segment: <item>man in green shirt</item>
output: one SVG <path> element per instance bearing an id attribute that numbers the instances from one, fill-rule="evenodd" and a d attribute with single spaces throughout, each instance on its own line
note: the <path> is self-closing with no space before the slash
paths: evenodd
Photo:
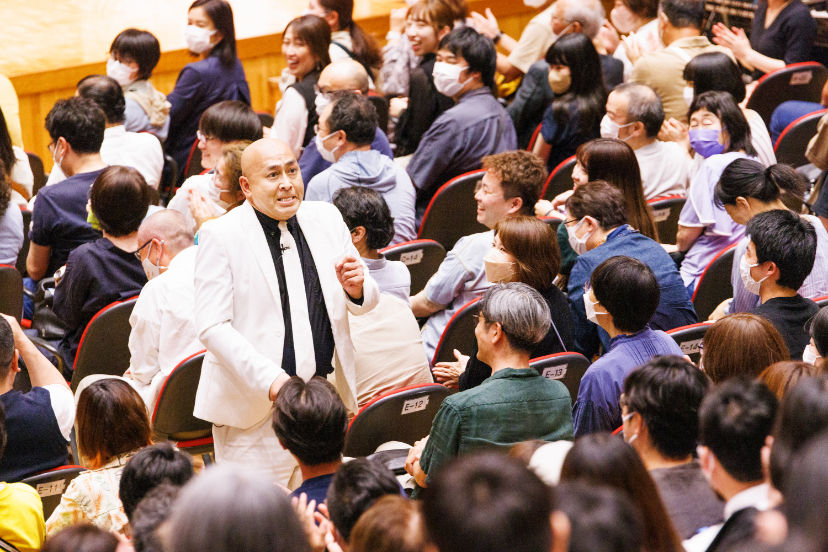
<path id="1" fill-rule="evenodd" d="M 480 386 L 451 396 L 444 400 L 434 420 L 429 437 L 417 443 L 408 456 L 406 468 L 420 487 L 427 487 L 433 473 L 450 459 L 470 450 L 482 447 L 506 448 L 515 443 L 536 439 L 551 441 L 573 439 L 570 393 L 561 382 L 544 378 L 529 366 L 531 348 L 548 333 L 551 318 L 548 306 L 540 294 L 526 284 L 514 282 L 491 286 L 480 301 L 480 313 L 475 331 L 478 347 L 478 359 L 492 366 L 492 376 Z"/>

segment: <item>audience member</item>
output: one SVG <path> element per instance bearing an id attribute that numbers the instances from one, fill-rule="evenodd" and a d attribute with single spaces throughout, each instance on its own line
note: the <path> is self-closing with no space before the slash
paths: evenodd
<path id="1" fill-rule="evenodd" d="M 335 473 L 327 493 L 327 507 L 330 514 L 330 520 L 333 524 L 336 542 L 342 549 L 347 551 L 353 529 L 360 517 L 380 498 L 387 495 L 400 495 L 401 491 L 399 484 L 391 471 L 383 465 L 366 458 L 357 458 L 341 465 Z"/>
<path id="2" fill-rule="evenodd" d="M 169 132 L 171 104 L 167 100 L 165 95 L 157 90 L 149 80 L 160 58 L 161 53 L 159 40 L 151 33 L 133 28 L 128 28 L 117 35 L 110 46 L 110 56 L 107 60 L 107 75 L 116 80 L 121 87 L 126 100 L 124 122 L 127 132 L 148 132 L 156 136 L 161 141 L 165 140 Z"/>
<path id="3" fill-rule="evenodd" d="M 811 341 L 803 356 L 803 360 L 823 369 L 826 367 L 824 358 L 828 356 L 828 308 L 823 307 L 810 323 L 810 331 Z"/>
<path id="4" fill-rule="evenodd" d="M 790 467 L 790 480 L 785 502 L 781 508 L 786 518 L 785 525 L 788 533 L 787 550 L 802 550 L 810 552 L 817 552 L 826 548 L 826 534 L 824 530 L 824 520 L 828 514 L 826 507 L 828 503 L 824 498 L 828 488 L 828 480 L 826 476 L 825 459 L 828 455 L 828 434 L 823 434 L 807 442 Z"/>
<path id="5" fill-rule="evenodd" d="M 75 418 L 75 401 L 62 375 L 39 351 L 24 333 L 17 321 L 4 314 L 0 326 L 0 401 L 5 411 L 5 450 L 0 459 L 0 481 L 16 482 L 31 476 L 69 463 L 67 447 Z M 14 388 L 16 375 L 21 371 L 20 360 L 25 364 L 32 389 L 25 394 Z"/>
<path id="6" fill-rule="evenodd" d="M 591 365 L 581 380 L 577 399 L 573 407 L 573 417 L 576 436 L 603 431 L 612 431 L 622 425 L 622 416 L 619 401 L 623 381 L 632 370 L 657 355 L 682 355 L 681 350 L 673 339 L 662 331 L 652 329 L 649 324 L 660 303 L 661 292 L 656 274 L 644 263 L 632 257 L 616 255 L 600 263 L 588 277 L 588 284 L 579 289 L 579 298 L 586 311 L 582 316 L 591 323 L 598 325 L 608 334 L 610 341 L 603 355 Z M 570 301 L 574 313 L 573 291 L 570 291 Z"/>
<path id="7" fill-rule="evenodd" d="M 0 159 L 0 264 L 12 266 L 16 265 L 19 253 L 24 243 L 24 226 L 21 211 L 18 205 L 13 200 L 13 190 L 11 178 L 5 172 L 4 162 Z M 2 149 L 2 143 L 0 139 L 0 149 Z"/>
<path id="8" fill-rule="evenodd" d="M 436 273 L 429 281 L 424 290 L 411 298 L 411 309 L 416 317 L 429 317 L 423 329 L 423 342 L 427 356 L 431 360 L 444 329 L 455 312 L 469 301 L 480 296 L 490 284 L 486 279 L 484 258 L 491 248 L 494 237 L 494 231 L 486 231 L 461 238 L 449 252 Z M 524 151 L 513 151 L 484 157 L 482 163 L 486 171 L 474 196 L 477 203 L 477 221 L 493 229 L 498 222 L 512 215 L 531 215 L 547 175 L 542 162 L 536 156 Z"/>
<path id="9" fill-rule="evenodd" d="M 544 338 L 531 349 L 531 359 L 551 354 L 565 352 L 574 349 L 574 333 L 572 315 L 565 295 L 554 283 L 559 267 L 559 255 L 554 232 L 548 225 L 534 217 L 517 216 L 502 220 L 495 227 L 495 235 L 492 247 L 484 259 L 488 282 L 494 284 L 508 282 L 524 282 L 540 293 L 550 310 L 551 316 L 550 327 Z M 436 379 L 449 387 L 459 386 L 461 391 L 478 386 L 493 374 L 490 366 L 476 357 L 478 351 L 476 346 L 469 351 L 469 356 L 452 363 L 437 363 L 433 370 Z"/>
<path id="10" fill-rule="evenodd" d="M 290 147 L 298 159 L 304 147 L 312 141 L 315 127 L 318 121 L 315 90 L 322 70 L 331 62 L 328 50 L 331 45 L 331 36 L 330 29 L 323 19 L 314 15 L 303 15 L 289 22 L 283 34 L 282 53 L 289 63 L 282 72 L 279 83 L 283 98 L 276 105 L 273 125 L 269 137 L 284 140 Z"/>
<path id="11" fill-rule="evenodd" d="M 436 63 L 436 56 L 440 42 L 451 30 L 456 13 L 451 4 L 442 0 L 422 0 L 411 6 L 408 13 L 405 32 L 412 51 L 420 60 L 419 65 L 410 71 L 408 91 L 404 98 L 390 98 L 389 116 L 393 119 L 398 119 L 395 128 L 396 155 L 400 157 L 414 153 L 424 135 L 439 116 L 454 105 L 452 98 L 439 92 L 435 85 L 433 73 Z"/>
<path id="12" fill-rule="evenodd" d="M 296 498 L 305 493 L 308 503 L 313 499 L 318 506 L 324 502 L 335 473 L 342 463 L 342 452 L 348 425 L 347 410 L 332 384 L 320 377 L 314 377 L 307 382 L 295 375 L 283 385 L 276 397 L 274 407 L 272 427 L 282 447 L 296 459 L 302 474 L 303 483 L 290 494 Z"/>
<path id="13" fill-rule="evenodd" d="M 54 313 L 66 323 L 68 329 L 58 348 L 68 364 L 72 364 L 85 329 L 97 312 L 113 302 L 136 296 L 147 281 L 147 277 L 135 253 L 138 249 L 138 230 L 150 204 L 150 190 L 141 174 L 135 169 L 115 165 L 103 170 L 93 184 L 90 193 L 91 209 L 103 233 L 103 238 L 79 246 L 69 254 L 64 275 L 59 281 L 54 291 Z"/>
<path id="14" fill-rule="evenodd" d="M 125 97 L 120 85 L 113 78 L 103 75 L 89 75 L 77 83 L 77 95 L 90 100 L 100 107 L 105 116 L 104 140 L 100 148 L 101 159 L 108 165 L 121 165 L 138 169 L 150 187 L 157 189 L 160 181 L 164 164 L 163 152 L 158 139 L 145 133 L 128 132 L 124 124 L 125 110 Z M 52 185 L 67 178 L 57 164 L 50 173 L 47 185 Z"/>
<path id="15" fill-rule="evenodd" d="M 150 412 L 154 411 L 157 398 L 163 384 L 174 368 L 183 360 L 205 348 L 198 339 L 194 316 L 194 278 L 197 249 L 193 242 L 193 236 L 183 216 L 168 208 L 149 217 L 138 228 L 137 241 L 140 245 L 137 252 L 141 259 L 142 268 L 149 281 L 144 286 L 130 316 L 131 331 L 129 340 L 130 366 L 125 378 L 141 395 Z"/>
<path id="16" fill-rule="evenodd" d="M 771 116 L 771 120 L 768 126 L 769 133 L 774 144 L 782 132 L 792 123 L 803 116 L 822 111 L 828 103 L 828 81 L 822 90 L 820 101 L 816 102 L 793 100 L 784 101 L 775 108 Z M 809 151 L 811 145 L 818 142 L 818 138 L 815 135 L 809 142 Z M 824 125 L 818 123 L 817 134 L 819 134 Z M 824 115 L 820 119 L 820 123 L 823 123 Z M 806 157 L 809 156 L 806 149 Z M 814 163 L 817 165 L 823 164 L 821 163 Z"/>
<path id="17" fill-rule="evenodd" d="M 642 551 L 682 551 L 681 541 L 675 530 L 655 484 L 639 457 L 632 448 L 622 440 L 609 434 L 596 434 L 577 439 L 564 461 L 561 474 L 561 482 L 581 481 L 594 486 L 606 485 L 619 490 L 632 500 L 643 514 Z"/>
<path id="18" fill-rule="evenodd" d="M 544 482 L 553 487 L 557 486 L 560 481 L 560 474 L 562 466 L 566 456 L 573 445 L 572 441 L 564 440 L 547 443 L 543 441 L 536 440 L 515 445 L 510 451 L 510 456 L 519 457 L 521 445 L 526 445 L 526 443 L 536 443 L 540 446 L 534 449 L 527 461 L 528 467 L 541 478 Z"/>
<path id="19" fill-rule="evenodd" d="M 756 155 L 751 142 L 751 131 L 745 117 L 728 92 L 706 92 L 694 98 L 689 110 L 690 120 L 689 136 L 692 147 L 705 160 L 692 181 L 687 200 L 680 214 L 677 238 L 677 250 L 685 253 L 681 266 L 681 274 L 689 295 L 693 294 L 700 277 L 709 263 L 722 250 L 738 242 L 744 236 L 744 227 L 731 220 L 727 212 L 714 201 L 714 189 L 724 169 L 734 160 Z"/>
<path id="20" fill-rule="evenodd" d="M 198 61 L 186 65 L 179 75 L 173 90 L 166 98 L 170 103 L 170 130 L 165 143 L 165 150 L 176 162 L 179 169 L 179 180 L 183 180 L 189 154 L 194 144 L 202 115 L 211 105 L 227 100 L 239 100 L 250 106 L 250 93 L 243 67 L 237 55 L 235 31 L 232 8 L 226 0 L 195 0 L 189 8 L 184 33 L 184 39 L 188 49 L 193 57 L 199 57 Z"/>
<path id="21" fill-rule="evenodd" d="M 202 153 L 201 164 L 205 169 L 213 170 L 220 164 L 224 146 L 255 141 L 262 138 L 262 125 L 256 113 L 247 105 L 240 101 L 224 101 L 210 106 L 201 117 L 198 132 L 198 146 Z M 203 174 L 195 175 L 188 178 L 170 201 L 167 207 L 183 214 L 187 220 L 193 233 L 197 228 L 197 222 L 192 213 L 191 205 L 198 196 L 209 198 L 213 202 L 211 215 L 217 216 L 224 214 L 230 205 L 226 199 L 221 197 L 225 191 L 219 188 L 214 171 Z"/>
<path id="22" fill-rule="evenodd" d="M 349 90 L 367 97 L 369 90 L 369 77 L 364 67 L 354 60 L 348 59 L 338 61 L 330 64 L 324 68 L 319 76 L 315 101 L 315 111 L 318 117 L 329 102 L 332 92 Z M 311 140 L 305 147 L 299 160 L 300 169 L 304 180 L 309 182 L 318 174 L 331 166 L 332 162 L 324 159 L 317 148 L 315 140 Z M 384 130 L 377 126 L 374 138 L 371 144 L 371 149 L 379 152 L 393 160 L 394 154 Z"/>
<path id="23" fill-rule="evenodd" d="M 32 486 L 22 483 L 4 483 L 4 479 L 0 476 L 0 535 L 4 544 L 12 546 L 14 550 L 22 552 L 35 552 L 41 549 L 45 536 L 45 530 L 43 518 L 43 507 L 38 493 Z M 0 402 L 0 458 L 2 458 L 4 449 L 7 443 L 6 420 L 6 414 L 2 402 Z M 5 341 L 4 335 L 0 342 Z"/>
<path id="24" fill-rule="evenodd" d="M 646 296 L 647 301 L 653 303 L 653 311 L 644 317 L 649 308 L 638 302 L 644 297 L 630 296 L 630 305 L 641 311 L 635 316 L 643 323 L 628 321 L 622 322 L 627 332 L 633 333 L 643 329 L 648 322 L 656 330 L 668 330 L 697 322 L 693 306 L 685 291 L 674 262 L 659 244 L 636 231 L 629 225 L 621 191 L 605 182 L 591 182 L 577 188 L 567 202 L 567 220 L 563 223 L 568 233 L 570 246 L 579 254 L 571 272 L 568 283 L 569 300 L 575 323 L 576 350 L 590 358 L 597 353 L 599 341 L 603 343 L 605 351 L 610 349 L 610 338 L 588 319 L 584 299 L 587 285 L 597 266 L 611 258 L 621 255 L 633 257 L 655 278 L 654 285 L 658 292 L 653 296 Z M 613 285 L 622 287 L 630 283 L 619 281 Z"/>
<path id="25" fill-rule="evenodd" d="M 757 160 L 737 159 L 725 168 L 714 191 L 716 201 L 722 204 L 729 215 L 737 224 L 746 224 L 756 215 L 767 211 L 788 209 L 781 199 L 787 196 L 802 197 L 805 189 L 804 179 L 790 167 L 778 163 L 766 169 Z M 799 289 L 801 297 L 812 299 L 828 295 L 828 234 L 816 216 L 801 215 L 815 229 L 817 239 L 816 258 L 812 269 Z M 724 314 L 749 311 L 759 305 L 759 295 L 748 291 L 742 279 L 740 266 L 750 240 L 747 236 L 739 242 L 734 251 L 734 259 L 731 275 L 731 283 L 733 287 L 733 299 L 721 306 L 710 318 L 715 319 Z"/>
<path id="26" fill-rule="evenodd" d="M 697 55 L 686 64 L 683 76 L 687 84 L 686 90 L 692 90 L 692 96 L 688 93 L 688 99 L 709 91 L 721 91 L 730 93 L 736 103 L 741 106 L 746 97 L 746 88 L 739 66 L 727 55 L 721 52 L 710 52 Z M 776 159 L 773 146 L 777 139 L 772 140 L 767 127 L 761 116 L 754 110 L 740 107 L 750 127 L 751 133 L 751 142 L 756 152 L 757 157 L 766 168 L 776 163 Z M 685 147 L 689 150 L 689 142 L 684 140 Z"/>
<path id="27" fill-rule="evenodd" d="M 700 410 L 700 434 L 698 451 L 699 461 L 712 489 L 726 501 L 724 508 L 724 524 L 710 527 L 685 542 L 685 550 L 692 552 L 706 550 L 710 552 L 724 551 L 753 536 L 755 518 L 758 512 L 768 507 L 768 484 L 764 482 L 761 454 L 766 438 L 771 432 L 777 409 L 777 398 L 763 383 L 745 378 L 735 378 L 716 387 L 703 401 Z"/>
<path id="28" fill-rule="evenodd" d="M 556 486 L 554 509 L 567 517 L 570 526 L 568 552 L 593 552 L 598 549 L 604 552 L 641 552 L 643 544 L 644 526 L 642 511 L 624 492 L 608 486 L 597 486 L 577 481 L 569 481 Z"/>
<path id="29" fill-rule="evenodd" d="M 137 505 L 134 511 L 130 516 L 130 524 L 131 542 L 136 552 L 164 552 L 162 537 L 163 528 L 172 514 L 182 487 L 166 482 L 162 482 L 147 493 Z"/>
<path id="30" fill-rule="evenodd" d="M 546 161 L 547 169 L 551 172 L 563 161 L 574 155 L 579 145 L 600 136 L 600 121 L 605 112 L 607 93 L 601 73 L 601 64 L 595 47 L 588 37 L 577 32 L 560 37 L 550 48 L 545 59 L 549 66 L 548 81 L 556 98 L 544 113 L 541 129 L 532 151 Z"/>
<path id="31" fill-rule="evenodd" d="M 809 363 L 801 361 L 781 361 L 773 364 L 762 371 L 759 375 L 759 380 L 766 384 L 774 393 L 781 402 L 790 389 L 794 387 L 800 380 L 810 378 L 816 377 L 825 373 L 821 367 L 817 367 Z"/>
<path id="32" fill-rule="evenodd" d="M 634 62 L 646 53 L 659 50 L 664 47 L 659 30 L 660 22 L 657 17 L 659 4 L 658 0 L 635 1 L 625 0 L 618 0 L 610 14 L 610 20 L 614 28 L 620 33 L 626 36 L 615 49 L 613 56 L 624 63 L 624 81 L 629 80 L 632 74 Z"/>
<path id="33" fill-rule="evenodd" d="M 119 545 L 119 540 L 115 535 L 96 526 L 87 524 L 83 524 L 67 528 L 54 535 L 50 535 L 40 552 L 117 552 Z"/>
<path id="34" fill-rule="evenodd" d="M 257 473 L 238 469 L 232 466 L 220 465 L 206 471 L 183 488 L 170 517 L 165 549 L 180 552 L 234 552 L 242 550 L 253 552 L 311 552 L 301 523 L 294 512 L 287 495 L 267 478 Z"/>
<path id="35" fill-rule="evenodd" d="M 761 304 L 750 311 L 765 318 L 773 324 L 785 341 L 791 359 L 801 359 L 805 348 L 811 339 L 805 324 L 818 313 L 819 307 L 813 300 L 804 298 L 797 292 L 814 266 L 817 244 L 816 232 L 811 224 L 792 211 L 776 209 L 757 214 L 747 224 L 746 235 L 750 238 L 745 254 L 740 261 L 741 277 L 748 291 L 759 295 Z"/>
<path id="36" fill-rule="evenodd" d="M 435 475 L 432 485 L 425 494 L 422 505 L 423 517 L 427 535 L 436 550 L 460 552 L 490 552 L 508 550 L 516 552 L 543 552 L 565 550 L 566 535 L 555 534 L 550 520 L 554 519 L 552 490 L 519 462 L 504 455 L 485 453 L 461 457 Z"/>
<path id="37" fill-rule="evenodd" d="M 244 151 L 251 142 L 247 141 L 242 141 L 222 146 L 221 155 L 215 165 L 213 173 L 214 181 L 208 191 L 214 198 L 216 193 L 218 202 L 227 206 L 224 214 L 244 203 L 245 198 L 240 186 L 240 178 L 242 174 L 241 159 Z M 217 213 L 222 210 L 212 198 L 202 195 L 198 190 L 191 190 L 190 194 L 189 211 L 196 224 L 196 236 L 203 224 L 218 217 Z"/>
<path id="38" fill-rule="evenodd" d="M 88 522 L 107 531 L 123 535 L 128 520 L 119 496 L 119 483 L 127 461 L 140 449 L 151 444 L 152 433 L 146 407 L 139 394 L 121 379 L 108 378 L 95 381 L 86 387 L 80 394 L 77 407 L 77 443 L 82 462 L 90 469 L 73 479 L 63 494 L 60 503 L 46 522 L 46 531 L 50 536 L 67 527 Z"/>
<path id="39" fill-rule="evenodd" d="M 659 141 L 657 137 L 664 122 L 664 113 L 661 101 L 657 94 L 646 85 L 635 83 L 625 83 L 610 93 L 607 102 L 607 112 L 602 122 L 601 137 L 619 139 L 625 142 L 633 149 L 640 168 L 644 196 L 647 200 L 670 195 L 679 195 L 684 196 L 689 185 L 689 161 L 685 151 L 676 143 Z"/>
<path id="40" fill-rule="evenodd" d="M 708 377 L 695 366 L 683 359 L 673 356 L 663 356 L 654 358 L 630 373 L 624 383 L 624 393 L 620 400 L 625 438 L 637 452 L 653 480 L 676 530 L 682 539 L 690 538 L 700 529 L 722 522 L 722 503 L 711 490 L 698 463 L 694 458 L 699 426 L 698 410 L 705 395 L 712 386 Z"/>
<path id="41" fill-rule="evenodd" d="M 25 206 L 33 194 L 34 177 L 28 156 L 24 150 L 13 143 L 11 134 L 2 110 L 0 108 L 0 159 L 3 169 L 0 173 L 8 177 L 11 190 L 11 199 L 14 204 Z M 0 76 L 0 86 L 2 86 L 2 81 L 4 77 Z"/>
<path id="42" fill-rule="evenodd" d="M 770 322 L 758 315 L 747 313 L 740 313 L 724 317 L 709 328 L 705 334 L 700 348 L 702 354 L 699 366 L 717 384 L 729 378 L 740 375 L 758 377 L 766 368 L 775 363 L 790 360 L 788 350 L 782 337 Z"/>
<path id="43" fill-rule="evenodd" d="M 787 65 L 812 60 L 811 52 L 817 31 L 817 24 L 810 12 L 810 8 L 799 0 L 782 1 L 778 0 L 765 0 L 757 3 L 749 40 L 743 29 L 731 28 L 720 22 L 713 26 L 712 31 L 715 43 L 729 49 L 744 68 L 751 72 L 755 80 L 767 73 L 783 68 Z"/>
<path id="44" fill-rule="evenodd" d="M 350 92 L 338 92 L 320 115 L 316 137 L 317 149 L 324 158 L 334 159 L 334 165 L 317 175 L 309 182 L 305 198 L 309 201 L 324 201 L 330 203 L 337 190 L 353 186 L 366 187 L 378 191 L 387 203 L 394 221 L 395 233 L 390 243 L 394 244 L 415 239 L 415 190 L 410 178 L 404 169 L 380 152 L 371 150 L 371 143 L 375 136 L 377 125 L 376 109 L 367 97 Z"/>
<path id="45" fill-rule="evenodd" d="M 136 509 L 145 496 L 155 488 L 163 484 L 170 484 L 182 488 L 194 475 L 193 461 L 190 455 L 175 449 L 171 442 L 162 442 L 142 449 L 135 453 L 127 462 L 122 472 L 119 484 L 119 497 L 123 505 L 124 512 L 131 523 Z"/>
<path id="46" fill-rule="evenodd" d="M 440 93 L 453 98 L 457 104 L 438 117 L 423 137 L 408 165 L 407 170 L 417 190 L 417 221 L 421 220 L 427 206 L 439 187 L 452 178 L 481 166 L 481 157 L 516 149 L 515 127 L 503 108 L 492 95 L 496 60 L 495 48 L 491 41 L 470 28 L 464 27 L 453 30 L 441 40 L 435 65 L 435 85 Z"/>
<path id="47" fill-rule="evenodd" d="M 98 239 L 102 235 L 87 221 L 88 215 L 86 209 L 90 188 L 106 166 L 99 154 L 105 131 L 105 117 L 103 112 L 93 101 L 78 97 L 73 97 L 65 100 L 58 100 L 46 118 L 46 128 L 51 140 L 49 145 L 55 164 L 68 178 L 59 186 L 44 187 L 37 195 L 37 202 L 33 211 L 30 235 L 31 242 L 26 264 L 28 276 L 34 282 L 51 275 L 67 261 L 70 252 L 82 244 Z M 30 281 L 28 287 L 33 290 L 34 284 Z"/>
<path id="48" fill-rule="evenodd" d="M 425 552 L 428 541 L 425 534 L 420 506 L 418 502 L 409 500 L 399 496 L 384 496 L 379 499 L 361 516 L 353 529 L 350 541 L 350 552 Z"/>
<path id="49" fill-rule="evenodd" d="M 452 458 L 481 445 L 504 448 L 515 443 L 532 439 L 551 441 L 572 438 L 571 400 L 568 390 L 561 382 L 544 378 L 529 364 L 532 350 L 549 331 L 551 315 L 545 300 L 536 290 L 524 283 L 513 282 L 494 285 L 487 290 L 480 302 L 480 312 L 475 330 L 479 360 L 491 366 L 492 374 L 481 386 L 447 397 L 443 402 L 433 422 L 430 435 L 409 452 L 406 467 L 420 488 L 428 488 L 436 472 Z M 517 419 L 524 420 L 519 425 L 513 422 Z"/>
<path id="50" fill-rule="evenodd" d="M 353 21 L 353 14 L 354 4 L 353 0 L 310 0 L 306 13 L 318 16 L 329 25 L 331 33 L 331 42 L 329 50 L 331 62 L 346 59 L 352 59 L 364 66 L 369 73 L 381 65 L 382 59 L 379 48 L 372 36 L 364 31 L 361 26 Z"/>
<path id="51" fill-rule="evenodd" d="M 654 90 L 661 100 L 664 108 L 665 120 L 674 119 L 683 124 L 687 124 L 688 118 L 687 110 L 689 103 L 686 98 L 685 92 L 686 84 L 683 78 L 683 73 L 686 65 L 693 57 L 706 52 L 717 51 L 730 53 L 726 48 L 713 45 L 702 32 L 705 18 L 704 2 L 698 0 L 661 0 L 657 17 L 659 34 L 665 48 L 656 51 L 645 53 L 635 62 L 630 80 L 647 86 Z"/>

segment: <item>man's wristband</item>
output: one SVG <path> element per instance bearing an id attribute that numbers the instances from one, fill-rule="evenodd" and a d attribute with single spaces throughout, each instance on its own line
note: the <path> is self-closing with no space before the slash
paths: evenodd
<path id="1" fill-rule="evenodd" d="M 499 30 L 498 31 L 496 35 L 493 40 L 493 42 L 496 46 L 498 44 L 504 34 L 503 31 Z"/>

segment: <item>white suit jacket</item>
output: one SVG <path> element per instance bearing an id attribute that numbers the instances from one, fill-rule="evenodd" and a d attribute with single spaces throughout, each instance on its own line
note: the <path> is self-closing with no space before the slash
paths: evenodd
<path id="1" fill-rule="evenodd" d="M 284 327 L 276 271 L 264 232 L 252 206 L 246 203 L 203 227 L 200 232 L 195 274 L 195 316 L 199 338 L 207 349 L 195 402 L 194 416 L 217 424 L 246 429 L 261 421 L 270 411 L 269 388 L 281 373 Z M 333 205 L 320 202 L 302 202 L 296 216 L 314 260 L 330 320 L 336 348 L 334 359 L 336 380 L 348 408 L 356 407 L 356 382 L 354 364 L 354 350 L 349 331 L 348 312 L 357 315 L 370 311 L 379 301 L 379 288 L 365 269 L 362 306 L 351 302 L 337 279 L 334 264 L 347 253 L 360 258 L 339 212 Z"/>

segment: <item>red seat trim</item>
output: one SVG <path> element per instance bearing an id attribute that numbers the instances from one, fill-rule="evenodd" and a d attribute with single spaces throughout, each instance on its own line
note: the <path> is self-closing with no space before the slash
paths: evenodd
<path id="1" fill-rule="evenodd" d="M 129 301 L 137 299 L 139 295 L 134 296 L 120 301 L 116 301 L 106 306 L 96 313 L 93 317 L 87 324 L 82 335 L 78 345 L 77 351 L 79 353 L 89 329 L 98 317 L 102 315 L 106 311 L 116 306 Z M 77 353 L 73 365 L 73 372 L 77 363 L 78 355 Z"/>
<path id="2" fill-rule="evenodd" d="M 623 430 L 623 425 L 621 426 L 612 432 L 612 435 L 616 435 L 620 434 Z"/>
<path id="3" fill-rule="evenodd" d="M 205 349 L 191 355 L 180 361 L 165 379 L 163 384 L 159 391 L 156 401 L 154 409 L 152 415 L 151 420 L 154 424 L 158 408 L 159 399 L 163 394 L 165 388 L 170 378 L 176 371 L 176 370 L 186 362 L 199 355 L 206 353 L 206 349 Z"/>
<path id="4" fill-rule="evenodd" d="M 663 201 L 677 199 L 686 199 L 686 197 L 678 194 L 672 194 L 674 195 L 662 196 L 650 199 L 646 201 L 648 204 L 652 204 Z"/>
<path id="5" fill-rule="evenodd" d="M 530 364 L 550 359 L 555 358 L 573 355 L 576 355 L 583 358 L 588 361 L 588 359 L 583 355 L 577 352 L 573 351 L 569 351 L 567 352 L 561 352 L 547 355 L 540 357 L 535 358 L 529 360 Z"/>
<path id="6" fill-rule="evenodd" d="M 437 345 L 435 349 L 434 355 L 432 359 L 432 364 L 433 366 L 436 360 L 437 353 L 440 349 L 445 337 L 447 331 L 458 316 L 463 312 L 469 307 L 480 300 L 480 296 L 470 301 L 465 304 L 453 314 L 442 333 Z"/>
<path id="7" fill-rule="evenodd" d="M 432 383 L 423 383 L 419 384 L 416 384 L 393 390 L 384 393 L 372 399 L 362 407 L 352 419 L 349 424 L 349 429 L 356 418 L 372 405 L 377 402 L 388 397 L 408 391 L 429 387 L 442 387 L 442 384 Z"/>
<path id="8" fill-rule="evenodd" d="M 820 297 L 819 297 L 812 299 L 815 303 L 816 302 L 828 299 L 828 295 Z"/>
<path id="9" fill-rule="evenodd" d="M 407 241 L 391 245 L 379 250 L 380 253 L 384 253 L 400 247 L 402 246 L 418 244 L 418 243 L 429 244 L 435 244 L 439 245 L 439 243 L 434 240 L 430 239 L 417 239 L 413 240 Z"/>
<path id="10" fill-rule="evenodd" d="M 671 335 L 680 331 L 705 326 L 711 326 L 716 322 L 712 321 L 704 321 L 693 324 L 674 328 L 665 332 L 669 335 Z"/>
<path id="11" fill-rule="evenodd" d="M 77 469 L 77 468 L 85 470 L 88 469 L 84 466 L 76 465 L 64 465 L 58 467 L 43 471 L 32 475 L 26 478 L 27 479 L 30 477 L 34 477 L 62 470 L 69 469 Z"/>
<path id="12" fill-rule="evenodd" d="M 214 442 L 212 436 L 199 439 L 188 440 L 184 441 L 180 441 L 176 443 L 176 447 L 181 449 L 192 448 L 207 445 L 213 444 Z"/>
<path id="13" fill-rule="evenodd" d="M 31 320 L 25 319 L 21 319 L 20 324 L 22 328 L 31 329 L 31 324 L 32 324 Z"/>
<path id="14" fill-rule="evenodd" d="M 778 147 L 783 137 L 797 125 L 805 119 L 818 115 L 822 116 L 828 109 L 823 109 L 804 115 L 796 119 L 789 124 L 780 134 L 777 139 L 774 145 L 774 153 L 776 153 Z"/>
<path id="15" fill-rule="evenodd" d="M 776 74 L 787 70 L 792 68 L 817 67 L 824 67 L 820 63 L 809 61 L 805 62 L 800 62 L 791 64 L 777 70 L 767 73 L 760 78 L 757 85 L 760 84 L 768 78 Z"/>
<path id="16" fill-rule="evenodd" d="M 722 250 L 710 261 L 701 275 L 698 280 L 691 299 L 691 302 L 694 302 L 699 288 L 708 270 L 713 264 L 717 259 L 730 250 L 734 248 L 738 245 L 738 242 L 729 246 Z"/>
<path id="17" fill-rule="evenodd" d="M 470 171 L 453 178 L 441 186 L 436 192 L 429 203 L 421 221 L 420 227 L 418 230 L 417 237 L 420 238 L 422 234 L 422 230 L 433 206 L 435 202 L 442 192 L 454 183 L 458 179 L 477 174 L 483 174 L 486 172 L 483 168 L 478 170 Z"/>
<path id="18" fill-rule="evenodd" d="M 533 133 L 529 143 L 527 149 L 530 153 L 534 151 L 534 146 L 540 134 L 542 126 L 541 122 Z"/>
<path id="19" fill-rule="evenodd" d="M 199 141 L 197 137 L 191 148 L 182 174 L 186 175 L 189 171 L 190 165 L 196 149 L 197 149 Z"/>
<path id="20" fill-rule="evenodd" d="M 562 161 L 561 161 L 549 175 L 541 191 L 540 198 L 544 198 L 547 190 L 552 180 L 555 176 L 566 164 L 570 162 L 576 158 L 574 155 Z"/>

